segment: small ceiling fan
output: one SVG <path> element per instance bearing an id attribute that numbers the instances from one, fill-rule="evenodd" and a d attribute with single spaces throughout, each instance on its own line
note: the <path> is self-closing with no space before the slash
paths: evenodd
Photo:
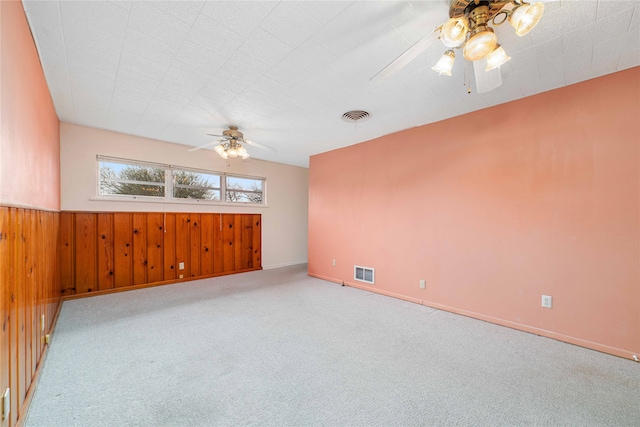
<path id="1" fill-rule="evenodd" d="M 239 131 L 237 126 L 229 126 L 229 129 L 223 131 L 222 135 L 208 134 L 207 135 L 221 138 L 221 139 L 187 150 L 190 151 L 195 151 L 215 145 L 214 150 L 221 157 L 225 159 L 239 157 L 246 159 L 251 156 L 243 145 L 244 144 L 276 153 L 277 153 L 277 149 L 264 145 L 245 139 L 243 133 Z"/>
<path id="2" fill-rule="evenodd" d="M 503 84 L 499 66 L 511 59 L 498 42 L 493 29 L 488 23 L 498 26 L 507 21 L 513 26 L 517 35 L 522 36 L 530 32 L 540 20 L 544 10 L 544 3 L 559 0 L 541 0 L 530 4 L 523 0 L 449 0 L 449 20 L 436 28 L 404 52 L 369 80 L 373 83 L 377 83 L 396 73 L 430 47 L 439 38 L 448 49 L 432 69 L 442 75 L 450 76 L 455 57 L 454 49 L 462 49 L 464 58 L 473 63 L 477 92 L 482 93 L 491 91 Z"/>

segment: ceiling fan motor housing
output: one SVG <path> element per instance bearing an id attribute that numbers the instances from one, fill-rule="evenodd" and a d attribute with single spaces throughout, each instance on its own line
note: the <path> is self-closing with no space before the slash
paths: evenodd
<path id="1" fill-rule="evenodd" d="M 229 126 L 229 129 L 223 131 L 223 135 L 230 138 L 231 139 L 239 140 L 243 140 L 243 133 L 239 131 L 237 126 Z"/>
<path id="2" fill-rule="evenodd" d="M 487 21 L 494 17 L 503 7 L 512 1 L 469 0 L 451 0 L 450 4 L 449 13 L 450 18 L 468 17 L 468 18 L 473 16 L 473 11 L 479 7 L 487 7 L 486 13 L 488 14 Z"/>

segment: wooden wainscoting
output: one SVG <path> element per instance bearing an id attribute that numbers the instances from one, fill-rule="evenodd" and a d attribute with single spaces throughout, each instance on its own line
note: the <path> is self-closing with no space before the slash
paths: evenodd
<path id="1" fill-rule="evenodd" d="M 261 214 L 177 213 L 120 213 L 62 212 L 60 220 L 60 252 L 62 295 L 66 296 L 111 292 L 124 289 L 133 289 L 154 284 L 162 284 L 261 269 Z"/>
<path id="2" fill-rule="evenodd" d="M 60 304 L 60 282 L 58 258 L 59 213 L 3 206 L 0 210 L 0 351 L 0 396 L 10 387 L 11 410 L 9 418 L 0 421 L 2 427 L 16 425 L 19 416 L 24 417 L 46 346 L 45 336 L 51 332 Z"/>

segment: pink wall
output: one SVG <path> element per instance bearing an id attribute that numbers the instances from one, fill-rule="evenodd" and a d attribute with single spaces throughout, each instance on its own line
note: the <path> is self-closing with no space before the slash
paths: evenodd
<path id="1" fill-rule="evenodd" d="M 0 152 L 0 203 L 7 205 L 14 205 L 53 210 L 60 210 L 59 123 L 57 118 L 21 2 L 13 0 L 4 1 L 0 2 L 1 12 L 1 77 Z"/>
<path id="2" fill-rule="evenodd" d="M 309 275 L 348 284 L 547 336 L 626 357 L 640 353 L 640 253 L 639 169 L 640 67 L 604 77 L 312 157 L 310 162 L 309 207 Z M 353 281 L 353 264 L 375 268 L 375 286 Z M 541 308 L 542 294 L 553 296 L 553 309 Z M 391 156 L 388 150 L 399 143 L 406 155 Z M 426 289 L 419 289 L 419 279 L 426 279 Z"/>

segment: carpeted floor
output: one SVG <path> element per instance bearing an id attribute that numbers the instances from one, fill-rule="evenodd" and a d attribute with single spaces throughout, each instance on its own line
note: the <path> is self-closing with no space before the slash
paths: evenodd
<path id="1" fill-rule="evenodd" d="M 511 425 L 640 426 L 640 364 L 568 344 L 360 290 L 307 277 L 305 265 L 242 274 L 65 302 L 25 426 L 350 426 Z"/>

